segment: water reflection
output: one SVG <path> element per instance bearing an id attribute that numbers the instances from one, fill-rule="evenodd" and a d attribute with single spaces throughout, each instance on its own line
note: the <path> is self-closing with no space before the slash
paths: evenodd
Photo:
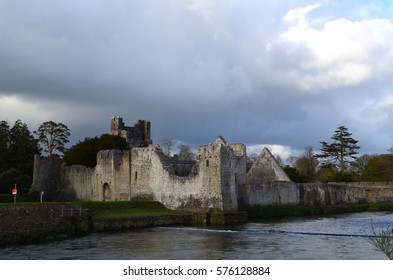
<path id="1" fill-rule="evenodd" d="M 44 244 L 37 244 L 25 246 L 18 246 L 0 249 L 0 259 L 6 259 L 170 259 L 304 259 L 387 259 L 385 255 L 375 250 L 368 240 L 366 236 L 370 234 L 373 226 L 377 230 L 388 226 L 393 227 L 393 213 L 369 213 L 368 212 L 327 217 L 282 219 L 248 223 L 234 227 L 220 228 L 166 227 L 144 229 L 118 233 L 96 233 L 82 238 Z"/>

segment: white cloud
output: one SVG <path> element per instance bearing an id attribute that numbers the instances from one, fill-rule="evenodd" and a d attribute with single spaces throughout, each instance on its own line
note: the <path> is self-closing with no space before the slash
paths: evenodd
<path id="1" fill-rule="evenodd" d="M 369 80 L 393 74 L 390 66 L 393 62 L 393 22 L 387 19 L 376 18 L 354 21 L 344 18 L 325 20 L 322 27 L 318 28 L 319 24 L 315 24 L 312 19 L 308 17 L 308 13 L 320 7 L 320 5 L 313 5 L 302 8 L 291 9 L 282 19 L 291 25 L 285 31 L 281 33 L 276 45 L 286 53 L 288 59 L 298 56 L 297 62 L 292 69 L 287 70 L 287 74 L 292 77 L 292 82 L 296 83 L 297 87 L 305 91 L 316 91 L 344 86 L 354 86 L 359 85 Z"/>
<path id="2" fill-rule="evenodd" d="M 286 14 L 283 18 L 283 20 L 289 23 L 295 22 L 297 25 L 301 24 L 308 25 L 307 23 L 306 16 L 307 14 L 321 6 L 321 4 L 315 4 L 313 5 L 309 5 L 305 7 L 296 8 L 292 9 L 286 13 Z"/>
<path id="3" fill-rule="evenodd" d="M 254 153 L 259 154 L 263 149 L 264 148 L 268 148 L 270 151 L 274 156 L 278 156 L 285 161 L 292 155 L 293 155 L 295 151 L 292 151 L 290 147 L 282 145 L 272 144 L 256 144 L 254 145 L 247 145 L 247 154 L 249 154 L 249 155 Z"/>

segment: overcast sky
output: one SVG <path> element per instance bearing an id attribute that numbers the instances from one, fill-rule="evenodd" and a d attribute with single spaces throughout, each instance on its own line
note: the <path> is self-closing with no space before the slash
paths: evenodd
<path id="1" fill-rule="evenodd" d="M 126 124 L 132 126 L 139 119 L 149 119 L 152 124 L 152 136 L 155 143 L 164 138 L 173 138 L 195 147 L 212 142 L 219 134 L 231 143 L 245 143 L 251 152 L 267 144 L 273 152 L 285 158 L 303 151 L 305 146 L 312 145 L 317 152 L 320 148 L 320 141 L 328 141 L 338 126 L 345 125 L 359 142 L 361 153 L 384 153 L 393 143 L 393 1 L 325 0 L 318 1 L 212 0 L 0 0 L 0 119 L 13 123 L 20 118 L 33 131 L 44 121 L 51 120 L 64 123 L 71 129 L 71 143 L 109 132 L 111 116 L 121 115 Z"/>

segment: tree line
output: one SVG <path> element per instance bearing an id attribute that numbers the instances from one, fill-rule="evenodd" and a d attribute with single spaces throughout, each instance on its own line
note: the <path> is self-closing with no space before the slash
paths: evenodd
<path id="1" fill-rule="evenodd" d="M 358 149 L 359 151 L 358 141 L 353 138 L 347 127 L 343 126 L 339 126 L 331 137 L 332 142 L 320 141 L 321 146 L 320 153 L 315 153 L 312 146 L 307 146 L 301 156 L 289 158 L 289 165 L 284 166 L 284 169 L 293 182 L 322 182 L 377 181 L 393 181 L 393 149 L 388 149 L 389 153 L 385 154 L 374 155 L 366 154 L 359 156 Z"/>

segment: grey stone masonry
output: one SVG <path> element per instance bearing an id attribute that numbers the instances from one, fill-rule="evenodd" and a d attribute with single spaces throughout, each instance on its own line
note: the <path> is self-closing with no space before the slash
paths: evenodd
<path id="1" fill-rule="evenodd" d="M 151 143 L 150 134 L 150 121 L 140 121 L 133 127 L 126 127 L 121 117 L 113 117 L 111 128 L 112 134 L 120 135 L 129 140 L 130 150 L 104 150 L 97 153 L 97 164 L 93 169 L 82 166 L 65 166 L 60 159 L 35 157 L 33 185 L 32 189 L 36 191 L 45 191 L 47 200 L 124 201 L 138 199 L 158 200 L 168 208 L 198 212 L 217 211 L 230 212 L 256 205 L 287 204 L 316 205 L 391 201 L 393 197 L 393 185 L 385 182 L 375 183 L 294 184 L 288 177 L 268 149 L 264 148 L 248 172 L 246 168 L 246 146 L 242 144 L 228 144 L 222 136 L 218 136 L 213 142 L 199 147 L 196 161 L 182 161 L 165 156 L 160 147 Z"/>

